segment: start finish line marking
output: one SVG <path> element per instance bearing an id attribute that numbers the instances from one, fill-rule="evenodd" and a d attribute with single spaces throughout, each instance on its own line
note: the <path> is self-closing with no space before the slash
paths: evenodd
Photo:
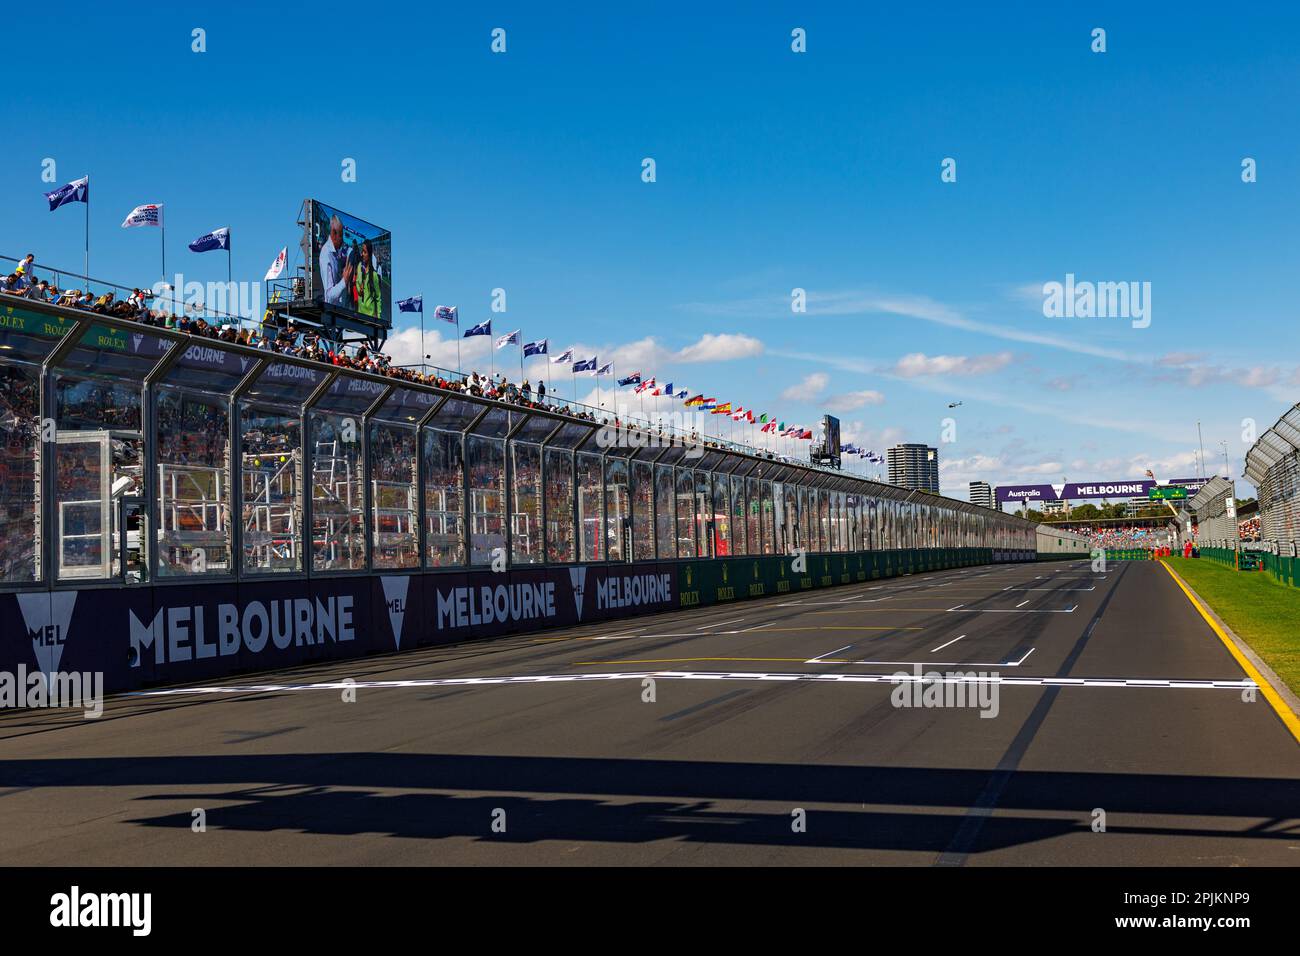
<path id="1" fill-rule="evenodd" d="M 892 674 L 798 673 L 695 671 L 639 671 L 605 673 L 395 680 L 336 681 L 312 683 L 281 683 L 173 688 L 127 693 L 123 697 L 165 697 L 189 695 L 218 695 L 356 689 L 392 689 L 452 686 L 483 686 L 614 681 L 637 681 L 646 679 L 775 682 L 803 682 L 829 684 L 891 684 L 914 683 L 976 684 L 993 683 L 1010 686 L 1078 688 L 1083 687 L 1160 689 L 1245 690 L 1259 686 L 1251 679 L 1216 680 L 1031 677 L 956 673 L 931 675 L 901 672 Z"/>

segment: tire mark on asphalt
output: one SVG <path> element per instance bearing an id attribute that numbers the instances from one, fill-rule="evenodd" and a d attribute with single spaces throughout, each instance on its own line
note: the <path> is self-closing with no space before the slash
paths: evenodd
<path id="1" fill-rule="evenodd" d="M 986 821 L 990 818 L 1005 788 L 1014 775 L 1030 744 L 1040 729 L 1059 692 L 1059 686 L 1045 689 L 1037 703 L 991 774 L 983 790 L 972 807 L 968 810 L 950 844 L 936 859 L 934 865 L 948 867 L 963 866 L 976 845 Z M 1114 579 L 1113 583 L 1088 626 L 1053 676 L 1066 677 L 1082 653 L 1124 577 L 1129 565 L 1125 565 Z"/>

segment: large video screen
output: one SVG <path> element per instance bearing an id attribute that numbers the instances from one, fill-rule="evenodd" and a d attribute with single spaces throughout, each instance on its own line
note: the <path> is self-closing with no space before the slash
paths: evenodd
<path id="1" fill-rule="evenodd" d="M 310 200 L 308 224 L 311 268 L 311 297 L 324 305 L 344 310 L 390 329 L 392 324 L 391 236 L 390 232 L 315 200 Z"/>

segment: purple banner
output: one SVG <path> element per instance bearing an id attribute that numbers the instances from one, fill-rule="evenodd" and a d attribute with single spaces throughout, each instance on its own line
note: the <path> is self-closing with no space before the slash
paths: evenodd
<path id="1" fill-rule="evenodd" d="M 1204 478 L 1175 479 L 1161 483 L 1148 479 L 1113 481 L 1076 482 L 1056 484 L 1034 484 L 998 486 L 995 491 L 995 501 L 1000 502 L 1030 502 L 1088 499 L 1123 499 L 1146 497 L 1150 488 L 1159 485 L 1185 487 L 1190 498 L 1209 480 Z"/>

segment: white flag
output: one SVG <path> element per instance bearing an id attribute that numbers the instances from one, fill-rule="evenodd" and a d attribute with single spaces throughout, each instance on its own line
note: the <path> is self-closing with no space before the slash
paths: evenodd
<path id="1" fill-rule="evenodd" d="M 277 256 L 264 277 L 264 281 L 268 281 L 276 279 L 281 275 L 285 267 L 287 259 L 287 247 L 284 247 Z"/>
<path id="2" fill-rule="evenodd" d="M 136 207 L 126 218 L 122 224 L 122 228 L 129 228 L 143 226 L 150 226 L 161 227 L 163 223 L 163 204 L 144 204 Z"/>

